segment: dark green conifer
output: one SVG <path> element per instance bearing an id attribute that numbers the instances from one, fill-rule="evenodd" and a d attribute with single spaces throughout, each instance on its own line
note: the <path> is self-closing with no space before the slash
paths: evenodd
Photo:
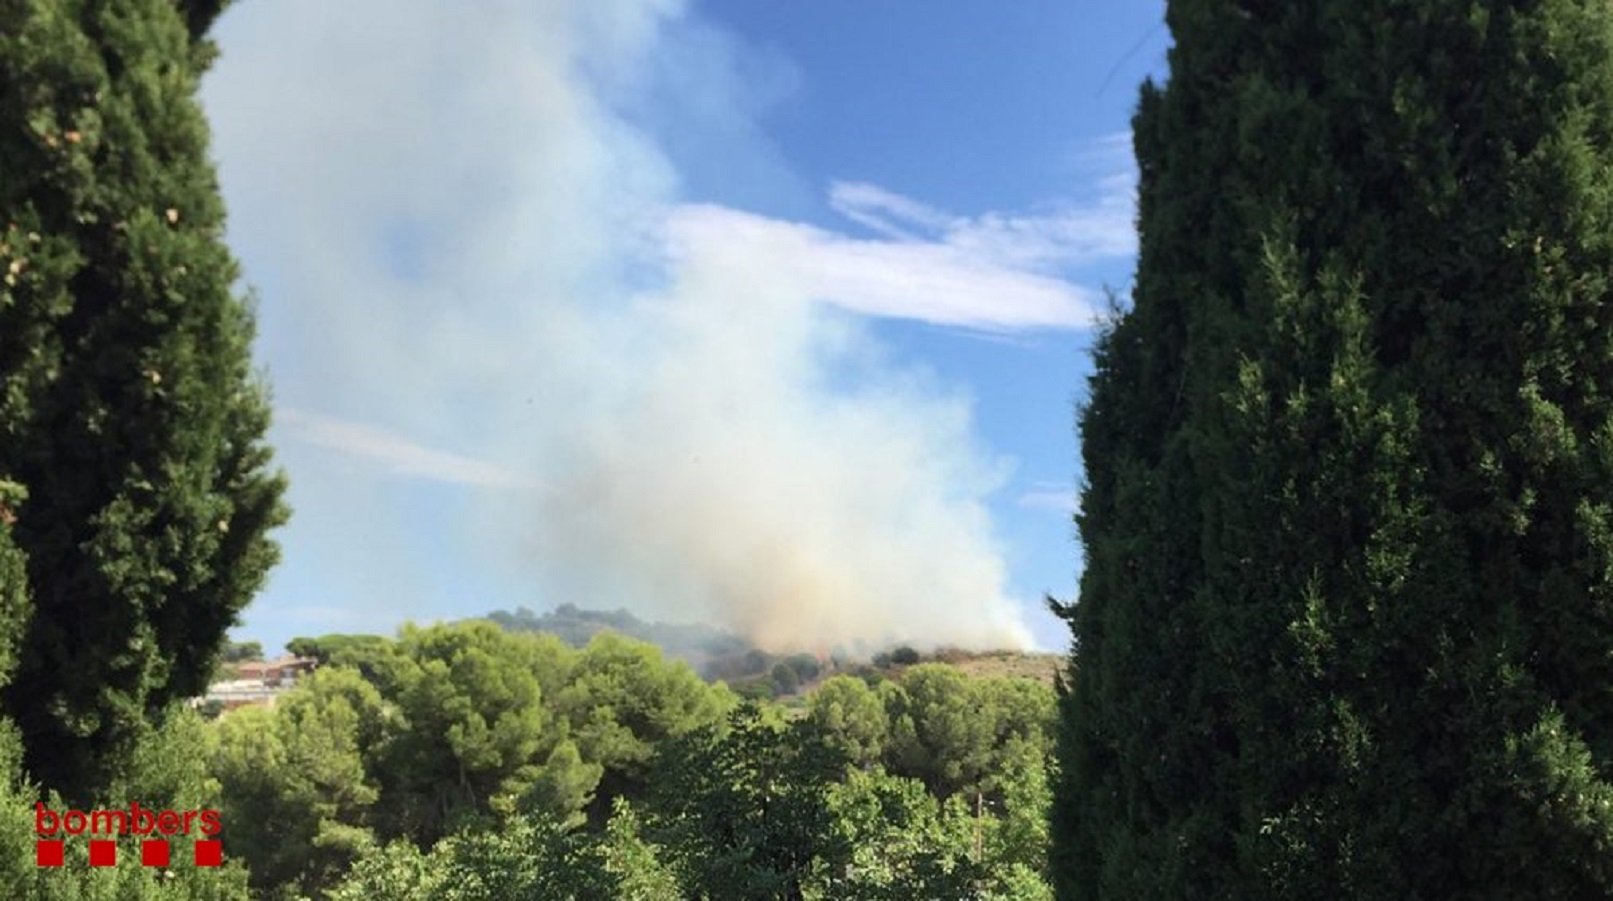
<path id="1" fill-rule="evenodd" d="M 199 79 L 214 51 L 201 35 L 222 4 L 165 0 L 0 0 L 0 477 L 28 491 L 9 534 L 26 559 L 26 590 L 34 605 L 14 679 L 0 698 L 23 732 L 29 767 L 45 784 L 82 799 L 110 781 L 133 739 L 165 704 L 201 692 L 227 629 L 263 579 L 277 552 L 265 532 L 283 519 L 281 478 L 268 471 L 266 395 L 250 369 L 251 315 L 235 289 L 237 267 L 223 242 L 224 212 L 207 150 L 208 128 L 195 98 Z M 1 596 L 20 590 L 8 569 Z"/>
<path id="2" fill-rule="evenodd" d="M 1079 602 L 1067 611 L 1075 638 L 1070 688 L 1065 696 L 1053 838 L 1060 898 L 1259 897 L 1613 897 L 1613 6 L 1601 0 L 1172 0 L 1169 83 L 1145 86 L 1135 121 L 1141 247 L 1133 302 L 1102 338 L 1082 427 L 1086 486 L 1078 523 L 1086 557 Z"/>
<path id="3" fill-rule="evenodd" d="M 18 484 L 0 479 L 0 686 L 10 678 L 16 662 L 18 645 L 30 611 L 27 585 L 25 556 L 16 545 L 11 535 L 21 504 L 26 500 L 26 491 Z"/>

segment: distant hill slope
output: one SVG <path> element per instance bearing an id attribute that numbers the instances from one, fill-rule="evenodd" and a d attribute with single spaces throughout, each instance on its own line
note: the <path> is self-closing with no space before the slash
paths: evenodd
<path id="1" fill-rule="evenodd" d="M 513 613 L 499 610 L 486 615 L 487 619 L 512 632 L 536 631 L 553 634 L 572 646 L 581 647 L 600 631 L 609 630 L 657 645 L 667 655 L 687 660 L 698 669 L 711 660 L 750 651 L 752 647 L 746 640 L 728 631 L 705 625 L 645 621 L 624 609 L 609 611 L 584 609 L 571 604 L 563 604 L 551 611 L 539 613 L 520 606 Z"/>
<path id="2" fill-rule="evenodd" d="M 769 696 L 795 695 L 835 672 L 897 676 L 905 666 L 924 661 L 946 662 L 972 676 L 1025 678 L 1051 685 L 1064 659 L 1061 655 L 1001 651 L 977 652 L 946 648 L 924 655 L 904 646 L 873 655 L 872 661 L 847 660 L 835 655 L 825 661 L 807 653 L 777 654 L 761 650 L 736 634 L 712 626 L 645 621 L 625 609 L 610 611 L 586 609 L 564 603 L 550 612 L 537 613 L 523 606 L 512 612 L 497 610 L 484 617 L 511 632 L 547 632 L 576 647 L 584 646 L 596 633 L 609 630 L 656 645 L 667 655 L 687 661 L 705 680 L 724 680 L 742 694 Z"/>
<path id="3" fill-rule="evenodd" d="M 485 618 L 512 632 L 549 632 L 572 646 L 581 647 L 600 631 L 608 630 L 657 645 L 665 655 L 686 661 L 705 681 L 724 681 L 743 695 L 765 697 L 789 694 L 823 675 L 826 667 L 814 656 L 803 653 L 781 655 L 759 650 L 742 637 L 713 626 L 645 621 L 625 609 L 607 611 L 586 609 L 564 603 L 552 611 L 538 614 L 523 606 L 512 613 L 500 610 L 489 614 Z"/>
<path id="4" fill-rule="evenodd" d="M 1053 685 L 1066 660 L 1064 655 L 1053 653 L 1030 653 L 1011 651 L 974 652 L 951 649 L 944 649 L 927 658 L 933 660 L 950 664 L 971 676 L 1023 678 Z"/>

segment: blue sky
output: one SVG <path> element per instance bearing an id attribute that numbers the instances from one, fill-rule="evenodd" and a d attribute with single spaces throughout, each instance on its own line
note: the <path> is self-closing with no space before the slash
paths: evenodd
<path id="1" fill-rule="evenodd" d="M 235 634 L 275 646 L 300 633 L 391 630 L 402 621 L 450 618 L 518 606 L 624 606 L 656 619 L 719 621 L 771 645 L 885 642 L 1064 645 L 1062 626 L 1040 610 L 1041 593 L 1072 594 L 1080 559 L 1069 518 L 1079 473 L 1073 412 L 1090 368 L 1091 321 L 1109 287 L 1124 291 L 1133 265 L 1132 172 L 1126 132 L 1140 79 L 1163 72 L 1162 2 L 890 3 L 633 0 L 287 3 L 236 4 L 216 29 L 224 56 L 204 86 L 235 248 L 259 308 L 259 358 L 275 390 L 275 449 L 292 479 L 293 522 L 280 534 L 285 558 Z"/>

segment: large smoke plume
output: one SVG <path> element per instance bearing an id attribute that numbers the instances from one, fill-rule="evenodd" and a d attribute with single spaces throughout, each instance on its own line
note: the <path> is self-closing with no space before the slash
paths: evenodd
<path id="1" fill-rule="evenodd" d="M 1033 260 L 1003 260 L 1002 247 L 1040 252 L 1027 235 L 1076 231 L 1049 253 L 1106 255 L 1114 217 L 1130 217 L 1124 197 L 1034 220 L 958 219 L 868 185 L 836 185 L 834 205 L 884 235 L 860 239 L 711 205 L 684 203 L 675 166 L 629 112 L 649 101 L 679 107 L 753 168 L 750 178 L 790 188 L 791 177 L 753 125 L 757 109 L 789 88 L 789 66 L 749 50 L 669 2 L 286 1 L 243 5 L 223 23 L 224 58 L 207 87 L 236 245 L 261 296 L 262 341 L 281 410 L 276 439 L 293 477 L 298 519 L 286 535 L 287 564 L 269 599 L 297 617 L 292 591 L 338 598 L 364 618 L 468 615 L 511 602 L 479 593 L 521 578 L 535 588 L 521 603 L 625 607 L 669 620 L 712 619 L 773 647 L 889 642 L 1018 645 L 1028 640 L 984 503 L 1006 472 L 973 438 L 968 400 L 889 356 L 867 329 L 870 314 L 996 331 L 1085 323 L 1089 298 Z M 340 610 L 324 612 L 345 628 L 358 621 Z"/>

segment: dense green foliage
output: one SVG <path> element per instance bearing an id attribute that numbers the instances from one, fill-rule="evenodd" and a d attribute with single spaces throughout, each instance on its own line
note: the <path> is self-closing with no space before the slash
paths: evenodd
<path id="1" fill-rule="evenodd" d="M 80 799 L 96 795 L 114 780 L 140 734 L 169 702 L 202 693 L 227 629 L 263 579 L 276 551 L 264 534 L 283 517 L 280 480 L 266 471 L 268 405 L 250 367 L 251 317 L 233 288 L 237 267 L 222 242 L 223 211 L 207 150 L 208 130 L 194 94 L 213 49 L 200 35 L 221 4 L 189 3 L 183 16 L 172 0 L 0 0 L 0 418 L 0 480 L 27 490 L 27 503 L 4 514 L 27 569 L 19 588 L 11 552 L 0 549 L 0 617 L 10 619 L 24 590 L 34 605 L 14 678 L 0 700 L 21 729 L 32 775 Z"/>
<path id="2" fill-rule="evenodd" d="M 220 661 L 228 663 L 263 660 L 263 652 L 261 644 L 255 641 L 242 642 L 226 641 L 220 654 Z"/>
<path id="3" fill-rule="evenodd" d="M 687 896 L 712 899 L 802 898 L 816 861 L 839 870 L 848 848 L 835 840 L 828 790 L 845 771 L 845 763 L 810 720 L 785 723 L 752 704 L 738 709 L 723 729 L 705 728 L 664 748 L 650 801 L 650 836 L 668 851 L 679 883 Z"/>
<path id="4" fill-rule="evenodd" d="M 17 510 L 26 499 L 26 491 L 20 485 L 0 479 L 0 685 L 8 680 L 17 660 L 20 640 L 31 612 L 27 582 L 26 557 L 13 539 L 12 532 Z"/>
<path id="5" fill-rule="evenodd" d="M 291 885 L 308 892 L 329 884 L 361 851 L 400 839 L 425 850 L 458 833 L 517 816 L 573 828 L 592 801 L 642 787 L 652 744 L 719 721 L 732 701 L 725 691 L 702 683 L 685 664 L 665 661 L 652 647 L 613 635 L 601 635 L 579 652 L 548 635 L 510 634 L 483 620 L 428 628 L 407 627 L 396 641 L 372 637 L 328 636 L 316 649 L 332 661 L 271 709 L 246 709 L 221 716 L 213 766 L 222 787 L 226 823 L 243 825 L 230 834 L 231 848 L 249 860 L 254 883 L 262 888 Z M 608 800 L 596 817 L 603 823 L 610 811 Z"/>
<path id="6" fill-rule="evenodd" d="M 847 675 L 837 675 L 823 682 L 808 700 L 808 718 L 815 723 L 830 743 L 851 763 L 865 767 L 881 760 L 890 728 L 886 702 L 863 680 Z M 894 691 L 894 683 L 884 683 L 893 686 L 886 693 Z"/>
<path id="7" fill-rule="evenodd" d="M 1065 699 L 1053 837 L 1060 897 L 1607 897 L 1613 890 L 1613 342 L 1613 6 L 1591 1 L 1172 0 L 1169 84 L 1145 87 L 1135 122 L 1141 244 L 1133 302 L 1102 339 L 1082 428 L 1086 483 L 1079 524 L 1087 561 L 1072 618 L 1075 680 Z"/>
<path id="8" fill-rule="evenodd" d="M 0 881 L 8 897 L 58 901 L 236 901 L 247 897 L 247 873 L 238 861 L 227 859 L 222 868 L 202 868 L 179 863 L 178 856 L 188 852 L 183 839 L 173 841 L 176 865 L 165 870 L 139 866 L 140 837 L 136 835 L 119 840 L 117 867 L 89 867 L 86 840 L 66 840 L 64 868 L 39 868 L 34 859 L 36 801 L 58 812 L 70 806 L 58 793 L 44 791 L 22 774 L 22 744 L 14 728 L 0 730 L 0 858 Z M 166 718 L 163 727 L 145 732 L 135 744 L 136 749 L 116 783 L 90 807 L 127 809 L 129 798 L 138 798 L 148 808 L 186 810 L 209 807 L 214 790 L 206 771 L 207 727 L 196 717 L 179 709 Z"/>
<path id="9" fill-rule="evenodd" d="M 602 768 L 590 812 L 595 823 L 604 820 L 617 796 L 641 796 L 647 789 L 652 758 L 658 744 L 718 722 L 735 701 L 726 690 L 707 687 L 686 664 L 667 662 L 649 645 L 611 633 L 602 633 L 594 638 L 564 673 L 565 685 L 554 692 L 554 706 L 583 757 Z"/>
<path id="10" fill-rule="evenodd" d="M 366 755 L 375 755 L 390 727 L 391 716 L 376 689 L 352 671 L 336 668 L 316 673 L 274 709 L 244 708 L 219 720 L 208 768 L 221 785 L 220 815 L 226 825 L 230 853 L 251 862 L 253 881 L 259 885 L 307 888 L 332 881 L 372 839 L 373 808 L 378 797 L 377 776 L 366 767 Z"/>
<path id="11" fill-rule="evenodd" d="M 703 683 L 685 662 L 665 659 L 653 646 L 607 632 L 575 650 L 553 636 L 505 632 L 487 621 L 404 629 L 398 639 L 327 636 L 316 643 L 331 661 L 269 708 L 227 712 L 214 725 L 210 767 L 219 784 L 228 847 L 246 863 L 258 893 L 342 898 L 459 899 L 508 897 L 665 899 L 672 898 L 1045 898 L 1047 774 L 1054 696 L 1043 684 L 1023 680 L 965 677 L 946 665 L 923 664 L 875 687 L 844 674 L 827 680 L 801 711 L 739 703 L 726 686 Z"/>
<path id="12" fill-rule="evenodd" d="M 287 643 L 287 651 L 296 656 L 312 658 L 320 664 L 330 664 L 356 669 L 366 678 L 379 684 L 392 684 L 392 669 L 399 661 L 388 639 L 375 635 L 331 634 L 315 638 L 299 637 Z"/>

